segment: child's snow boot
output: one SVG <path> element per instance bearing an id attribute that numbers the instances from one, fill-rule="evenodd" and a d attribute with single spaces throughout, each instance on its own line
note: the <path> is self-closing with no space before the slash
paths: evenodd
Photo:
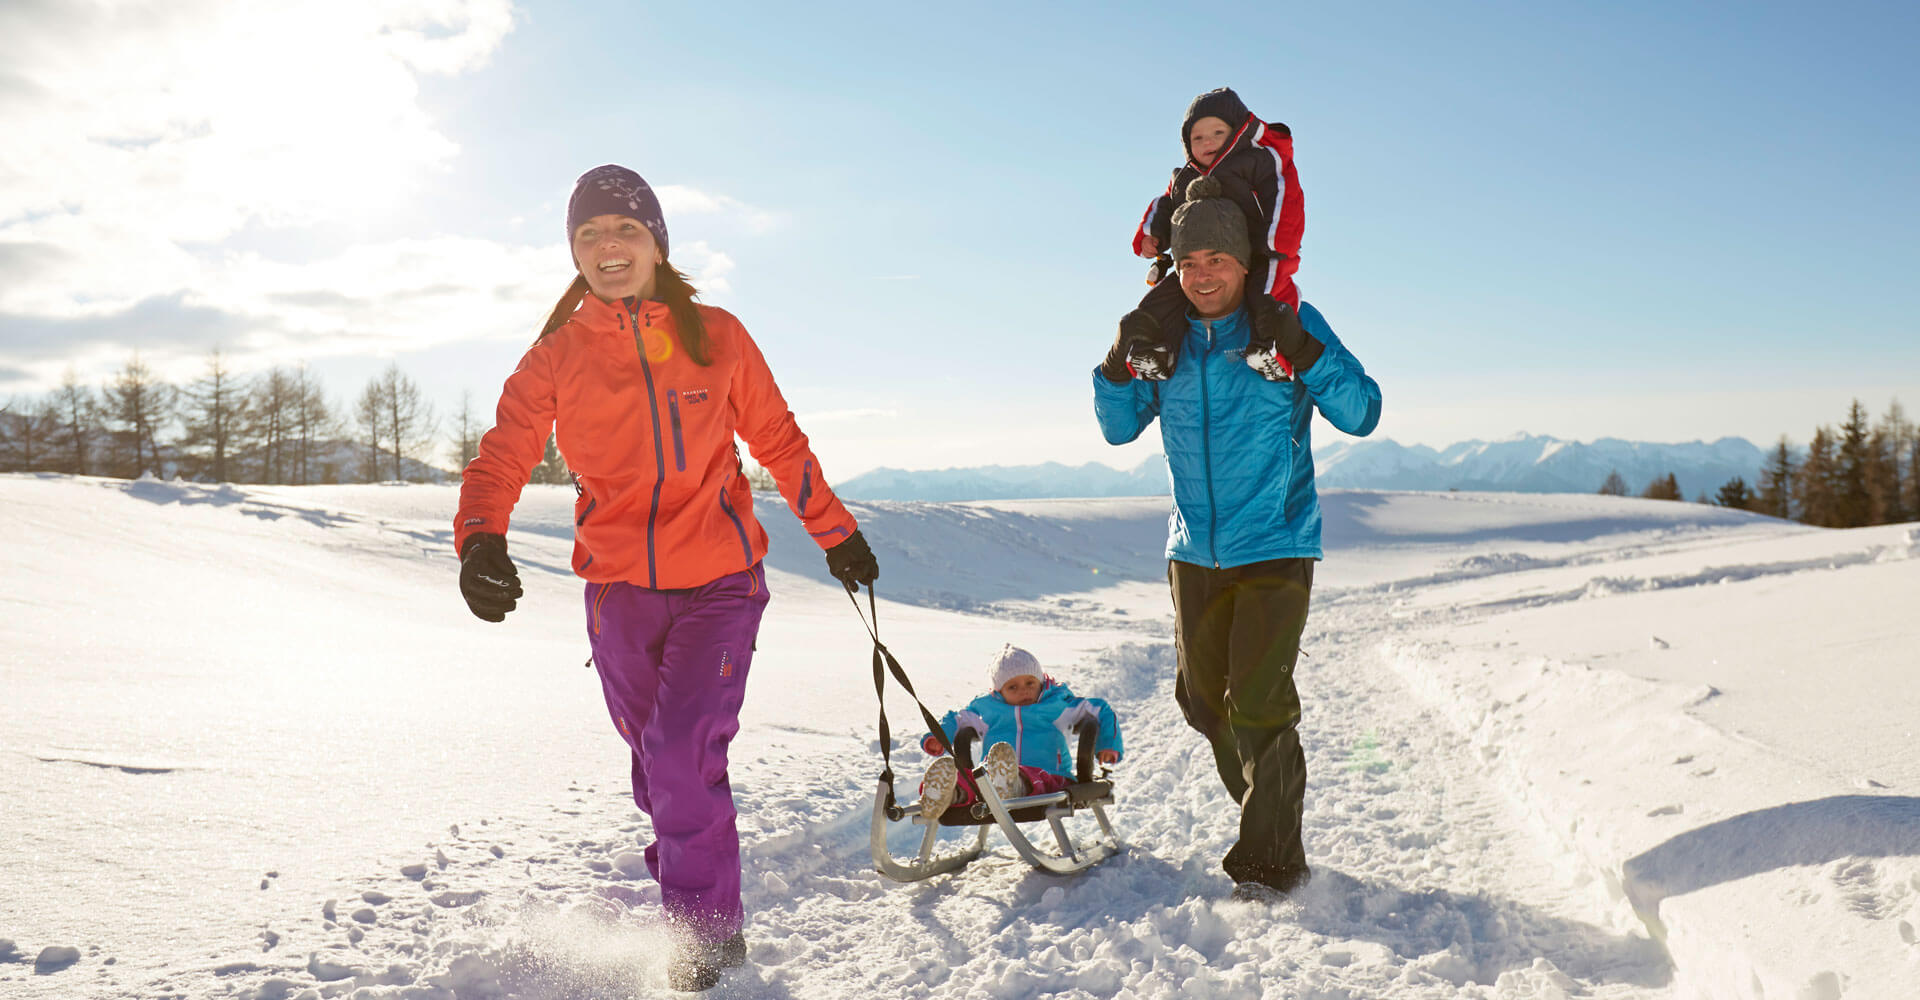
<path id="1" fill-rule="evenodd" d="M 1023 791 L 1018 762 L 1013 748 L 1007 742 L 997 742 L 988 750 L 984 763 L 985 779 L 1002 801 L 1019 797 Z"/>
<path id="2" fill-rule="evenodd" d="M 1268 381 L 1292 381 L 1297 370 L 1304 370 L 1317 361 L 1324 348 L 1305 331 L 1297 312 L 1286 302 L 1277 302 L 1268 296 L 1256 293 L 1246 296 L 1251 328 L 1248 346 L 1242 355 L 1247 364 Z"/>
<path id="3" fill-rule="evenodd" d="M 919 813 L 930 821 L 940 816 L 952 802 L 958 779 L 958 768 L 952 756 L 943 756 L 936 759 L 929 765 L 920 790 Z"/>
<path id="4" fill-rule="evenodd" d="M 1176 341 L 1170 342 L 1156 319 L 1144 309 L 1133 309 L 1120 319 L 1121 342 L 1125 345 L 1125 363 L 1135 378 L 1151 381 L 1161 381 L 1171 377 L 1178 361 Z"/>

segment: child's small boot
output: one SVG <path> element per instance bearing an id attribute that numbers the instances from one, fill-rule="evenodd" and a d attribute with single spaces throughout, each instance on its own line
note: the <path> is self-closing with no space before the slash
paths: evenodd
<path id="1" fill-rule="evenodd" d="M 958 779 L 958 766 L 950 755 L 934 759 L 928 768 L 920 790 L 919 813 L 930 821 L 945 812 L 953 799 Z"/>
<path id="2" fill-rule="evenodd" d="M 1310 368 L 1324 350 L 1323 345 L 1306 333 L 1297 313 L 1288 303 L 1276 301 L 1264 294 L 1250 292 L 1246 297 L 1251 329 L 1248 346 L 1242 355 L 1247 364 L 1268 381 L 1291 381 L 1297 372 Z"/>
<path id="3" fill-rule="evenodd" d="M 1017 757 L 1011 745 L 1005 742 L 997 742 L 989 749 L 984 760 L 985 779 L 1002 801 L 1018 797 L 1023 793 Z"/>
<path id="4" fill-rule="evenodd" d="M 1120 321 L 1121 342 L 1126 345 L 1125 363 L 1135 378 L 1151 381 L 1166 380 L 1172 376 L 1178 360 L 1177 351 L 1162 330 L 1160 323 L 1147 310 L 1135 309 L 1124 315 Z"/>

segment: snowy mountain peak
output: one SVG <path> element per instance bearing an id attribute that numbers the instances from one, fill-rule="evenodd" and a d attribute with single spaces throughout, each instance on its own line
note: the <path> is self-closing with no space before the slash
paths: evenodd
<path id="1" fill-rule="evenodd" d="M 1540 493 L 1593 493 L 1616 470 L 1636 493 L 1656 477 L 1673 474 L 1687 498 L 1711 494 L 1735 476 L 1756 484 L 1764 458 L 1763 451 L 1743 438 L 1725 437 L 1712 442 L 1652 443 L 1606 438 L 1584 443 L 1522 432 L 1493 441 L 1469 440 L 1438 450 L 1422 445 L 1404 445 L 1389 438 L 1355 439 L 1334 435 L 1314 444 L 1317 483 L 1330 488 L 1413 490 L 1470 490 Z M 835 486 L 837 493 L 852 499 L 956 501 L 1031 498 L 1078 498 L 1165 495 L 1169 488 L 1164 456 L 1155 454 L 1130 470 L 1118 470 L 1094 461 L 1075 467 L 1055 463 L 928 470 L 876 469 Z"/>

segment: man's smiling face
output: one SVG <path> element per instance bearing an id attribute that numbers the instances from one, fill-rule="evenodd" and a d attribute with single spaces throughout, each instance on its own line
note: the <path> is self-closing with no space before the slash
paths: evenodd
<path id="1" fill-rule="evenodd" d="M 1180 258 L 1178 264 L 1181 287 L 1197 314 L 1204 319 L 1214 319 L 1226 316 L 1238 308 L 1241 302 L 1248 271 L 1235 257 L 1220 251 L 1203 249 L 1193 251 Z"/>

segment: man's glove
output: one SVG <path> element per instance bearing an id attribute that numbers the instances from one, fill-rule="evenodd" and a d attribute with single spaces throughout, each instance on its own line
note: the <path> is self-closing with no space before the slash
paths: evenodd
<path id="1" fill-rule="evenodd" d="M 460 581 L 461 592 L 473 614 L 486 621 L 501 622 L 523 593 L 514 563 L 508 555 L 505 538 L 497 533 L 475 533 L 467 539 L 462 547 Z"/>
<path id="2" fill-rule="evenodd" d="M 1247 364 L 1269 381 L 1289 381 L 1316 363 L 1324 349 L 1323 345 L 1304 330 L 1297 313 L 1288 303 L 1279 302 L 1265 294 L 1254 291 L 1246 296 L 1251 328 L 1248 348 L 1242 355 Z"/>
<path id="3" fill-rule="evenodd" d="M 855 530 L 848 538 L 827 550 L 825 556 L 830 574 L 840 581 L 850 593 L 856 592 L 861 584 L 871 585 L 878 575 L 878 567 L 876 558 L 859 530 Z"/>
<path id="4" fill-rule="evenodd" d="M 1172 376 L 1177 359 L 1177 352 L 1168 345 L 1157 321 L 1144 310 L 1136 309 L 1124 315 L 1119 322 L 1116 340 L 1101 367 L 1102 374 L 1111 382 L 1124 383 L 1136 377 L 1146 380 L 1164 380 Z"/>

